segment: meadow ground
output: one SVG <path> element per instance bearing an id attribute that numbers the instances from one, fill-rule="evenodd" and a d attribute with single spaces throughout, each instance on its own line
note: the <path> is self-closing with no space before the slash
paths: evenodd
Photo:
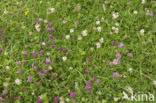
<path id="1" fill-rule="evenodd" d="M 0 103 L 79 103 L 130 103 L 139 101 L 141 103 L 155 101 L 156 91 L 156 14 L 156 0 L 40 0 L 0 0 Z"/>

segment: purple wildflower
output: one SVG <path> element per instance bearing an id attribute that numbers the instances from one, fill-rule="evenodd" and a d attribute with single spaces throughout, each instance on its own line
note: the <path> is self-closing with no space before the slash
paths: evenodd
<path id="1" fill-rule="evenodd" d="M 53 35 L 51 34 L 50 33 L 49 38 L 53 39 Z"/>
<path id="2" fill-rule="evenodd" d="M 90 91 L 91 90 L 91 86 L 87 85 L 86 88 L 87 91 Z"/>
<path id="3" fill-rule="evenodd" d="M 20 100 L 21 98 L 21 96 L 18 96 L 17 99 Z"/>
<path id="4" fill-rule="evenodd" d="M 23 53 L 24 56 L 27 56 L 27 52 L 25 50 Z"/>
<path id="5" fill-rule="evenodd" d="M 51 32 L 55 32 L 55 28 L 50 29 L 53 31 Z"/>
<path id="6" fill-rule="evenodd" d="M 24 72 L 20 69 L 19 71 L 18 69 L 18 73 L 21 74 Z"/>
<path id="7" fill-rule="evenodd" d="M 0 53 L 3 51 L 1 47 L 0 49 Z"/>
<path id="8" fill-rule="evenodd" d="M 52 79 L 53 78 L 55 77 L 55 73 L 53 71 L 51 74 Z"/>
<path id="9" fill-rule="evenodd" d="M 155 15 L 154 14 L 152 11 L 150 14 L 151 17 Z"/>
<path id="10" fill-rule="evenodd" d="M 91 73 L 91 70 L 87 69 L 86 71 L 86 75 L 87 74 Z"/>
<path id="11" fill-rule="evenodd" d="M 119 60 L 122 56 L 120 53 L 117 53 L 116 56 Z"/>
<path id="12" fill-rule="evenodd" d="M 21 66 L 21 61 L 18 61 L 17 64 L 19 66 Z"/>
<path id="13" fill-rule="evenodd" d="M 48 43 L 47 41 L 46 45 L 50 45 L 49 41 Z"/>
<path id="14" fill-rule="evenodd" d="M 53 26 L 53 23 L 51 22 L 49 22 L 49 26 Z"/>
<path id="15" fill-rule="evenodd" d="M 133 57 L 133 54 L 132 53 L 128 53 L 129 58 L 130 57 Z"/>
<path id="16" fill-rule="evenodd" d="M 75 98 L 77 96 L 76 92 L 72 92 L 70 95 L 71 98 Z"/>
<path id="17" fill-rule="evenodd" d="M 49 65 L 51 64 L 51 60 L 48 58 L 46 58 L 45 62 L 48 66 Z"/>
<path id="18" fill-rule="evenodd" d="M 37 20 L 37 23 L 40 24 L 41 20 Z"/>
<path id="19" fill-rule="evenodd" d="M 110 63 L 111 68 L 114 64 L 113 62 L 110 62 Z"/>
<path id="20" fill-rule="evenodd" d="M 7 94 L 7 90 L 3 90 L 3 94 Z"/>
<path id="21" fill-rule="evenodd" d="M 32 82 L 32 77 L 28 77 L 27 81 L 28 79 L 28 82 Z"/>
<path id="22" fill-rule="evenodd" d="M 3 99 L 4 98 L 0 97 L 0 101 L 3 101 Z"/>
<path id="23" fill-rule="evenodd" d="M 52 45 L 52 48 L 55 48 L 56 46 L 57 45 Z"/>
<path id="24" fill-rule="evenodd" d="M 34 57 L 37 57 L 38 55 L 35 51 L 33 54 Z"/>
<path id="25" fill-rule="evenodd" d="M 118 45 L 117 44 L 114 40 L 112 44 L 114 45 L 112 46 L 114 46 Z"/>
<path id="26" fill-rule="evenodd" d="M 62 51 L 63 49 L 64 48 L 59 48 L 59 51 Z"/>
<path id="27" fill-rule="evenodd" d="M 42 77 L 44 76 L 44 73 L 40 73 L 39 76 Z"/>
<path id="28" fill-rule="evenodd" d="M 44 53 L 44 51 L 42 49 L 40 52 L 40 55 L 43 55 Z"/>
<path id="29" fill-rule="evenodd" d="M 49 29 L 48 27 L 47 32 L 50 32 L 50 28 Z"/>
<path id="30" fill-rule="evenodd" d="M 119 48 L 122 48 L 124 45 L 125 44 L 121 43 L 119 44 Z"/>
<path id="31" fill-rule="evenodd" d="M 34 65 L 34 70 L 37 70 L 39 68 L 35 66 Z"/>
<path id="32" fill-rule="evenodd" d="M 39 99 L 38 98 L 37 103 L 43 103 L 42 100 L 43 99 Z"/>
<path id="33" fill-rule="evenodd" d="M 87 84 L 88 86 L 92 86 L 92 82 L 90 81 L 88 81 Z"/>
<path id="34" fill-rule="evenodd" d="M 120 73 L 117 72 L 113 73 L 113 77 L 116 78 L 120 77 L 119 76 L 119 74 Z"/>
<path id="35" fill-rule="evenodd" d="M 117 64 L 121 64 L 121 62 L 119 61 L 117 61 Z"/>
<path id="36" fill-rule="evenodd" d="M 42 72 L 44 72 L 45 75 L 47 73 L 47 69 L 46 69 Z"/>
<path id="37" fill-rule="evenodd" d="M 59 103 L 60 100 L 59 97 L 54 97 L 54 101 L 55 103 Z"/>

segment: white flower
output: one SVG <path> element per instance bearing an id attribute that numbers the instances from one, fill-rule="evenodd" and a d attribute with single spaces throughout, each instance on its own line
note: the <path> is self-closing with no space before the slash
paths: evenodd
<path id="1" fill-rule="evenodd" d="M 35 26 L 35 28 L 37 31 L 38 33 L 40 30 L 40 24 L 37 23 Z"/>
<path id="2" fill-rule="evenodd" d="M 49 8 L 49 9 L 52 14 L 55 10 L 55 8 Z"/>
<path id="3" fill-rule="evenodd" d="M 87 30 L 83 30 L 82 33 L 83 36 L 87 36 Z"/>
<path id="4" fill-rule="evenodd" d="M 19 5 L 19 2 L 16 2 L 17 5 Z"/>
<path id="5" fill-rule="evenodd" d="M 98 91 L 98 94 L 101 95 L 103 93 L 100 91 Z"/>
<path id="6" fill-rule="evenodd" d="M 112 14 L 114 15 L 112 15 L 114 19 L 117 19 L 119 16 L 118 12 L 114 13 Z"/>
<path id="7" fill-rule="evenodd" d="M 44 42 L 42 42 L 42 45 L 46 45 L 46 43 Z"/>
<path id="8" fill-rule="evenodd" d="M 34 92 L 32 92 L 32 95 L 34 95 Z"/>
<path id="9" fill-rule="evenodd" d="M 102 27 L 97 27 L 97 29 L 100 33 L 102 29 Z"/>
<path id="10" fill-rule="evenodd" d="M 5 14 L 9 13 L 8 12 L 5 8 L 4 13 Z"/>
<path id="11" fill-rule="evenodd" d="M 5 52 L 4 55 L 8 55 L 8 52 Z"/>
<path id="12" fill-rule="evenodd" d="M 115 23 L 116 26 L 119 26 L 119 23 Z"/>
<path id="13" fill-rule="evenodd" d="M 116 97 L 115 96 L 114 101 L 118 101 L 118 98 Z"/>
<path id="14" fill-rule="evenodd" d="M 66 102 L 69 102 L 69 98 L 66 98 Z"/>
<path id="15" fill-rule="evenodd" d="M 66 61 L 68 59 L 66 58 L 68 57 L 64 56 L 62 57 L 63 61 Z"/>
<path id="16" fill-rule="evenodd" d="M 48 51 L 47 53 L 48 57 L 50 54 Z"/>
<path id="17" fill-rule="evenodd" d="M 72 68 L 74 67 L 69 67 L 70 70 L 74 69 Z"/>
<path id="18" fill-rule="evenodd" d="M 99 25 L 100 25 L 100 21 L 96 21 L 96 24 Z"/>
<path id="19" fill-rule="evenodd" d="M 64 19 L 62 22 L 64 23 L 62 24 L 64 24 L 68 21 Z"/>
<path id="20" fill-rule="evenodd" d="M 112 29 L 113 30 L 117 29 L 113 26 Z"/>
<path id="21" fill-rule="evenodd" d="M 70 35 L 66 35 L 66 39 L 70 39 Z"/>
<path id="22" fill-rule="evenodd" d="M 42 3 L 42 1 L 39 2 Z"/>
<path id="23" fill-rule="evenodd" d="M 139 13 L 135 10 L 135 11 L 132 12 L 135 14 Z"/>
<path id="24" fill-rule="evenodd" d="M 64 101 L 60 101 L 59 103 L 64 103 Z"/>
<path id="25" fill-rule="evenodd" d="M 145 4 L 145 0 L 141 0 L 143 1 L 140 3 Z"/>
<path id="26" fill-rule="evenodd" d="M 100 43 L 101 43 L 105 42 L 103 41 L 103 37 L 100 39 Z"/>
<path id="27" fill-rule="evenodd" d="M 73 33 L 74 31 L 74 29 L 70 29 L 70 33 Z"/>
<path id="28" fill-rule="evenodd" d="M 97 43 L 96 44 L 97 49 L 98 48 L 102 47 L 101 46 L 99 42 Z"/>
<path id="29" fill-rule="evenodd" d="M 134 70 L 131 68 L 130 67 L 128 71 L 131 72 Z"/>
<path id="30" fill-rule="evenodd" d="M 78 36 L 78 40 L 82 40 L 82 36 Z"/>
<path id="31" fill-rule="evenodd" d="M 152 82 L 154 83 L 152 84 L 156 85 L 156 80 Z"/>
<path id="32" fill-rule="evenodd" d="M 102 16 L 101 21 L 102 22 L 104 22 L 104 18 Z"/>
<path id="33" fill-rule="evenodd" d="M 129 93 L 133 93 L 133 88 L 129 87 L 126 88 L 126 89 Z"/>
<path id="34" fill-rule="evenodd" d="M 49 21 L 45 20 L 44 19 L 44 23 L 47 23 Z"/>
<path id="35" fill-rule="evenodd" d="M 20 79 L 16 79 L 15 82 L 18 86 L 19 85 L 21 84 L 21 80 Z"/>
<path id="36" fill-rule="evenodd" d="M 140 31 L 141 35 L 144 35 L 144 29 L 141 29 Z"/>
<path id="37" fill-rule="evenodd" d="M 10 70 L 10 67 L 8 66 L 5 67 L 6 70 Z"/>

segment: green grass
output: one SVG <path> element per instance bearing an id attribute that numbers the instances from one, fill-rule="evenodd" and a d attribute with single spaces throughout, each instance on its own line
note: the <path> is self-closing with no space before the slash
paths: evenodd
<path id="1" fill-rule="evenodd" d="M 125 89 L 127 87 L 132 87 L 135 94 L 152 94 L 156 96 L 156 85 L 154 85 L 156 70 L 156 16 L 146 15 L 147 11 L 146 8 L 155 14 L 156 4 L 153 0 L 147 0 L 145 4 L 141 4 L 141 0 L 109 0 L 107 5 L 104 0 L 42 0 L 41 4 L 39 0 L 0 0 L 0 30 L 3 29 L 4 31 L 2 35 L 3 39 L 0 39 L 1 42 L 0 47 L 3 50 L 0 54 L 0 97 L 2 97 L 4 103 L 36 103 L 40 95 L 44 95 L 43 103 L 54 103 L 54 97 L 61 97 L 61 103 L 66 102 L 66 99 L 69 99 L 69 103 L 130 103 L 133 101 L 122 100 L 123 92 L 124 91 L 130 95 Z M 38 75 L 50 66 L 45 64 L 45 58 L 50 58 L 52 63 L 49 65 L 54 69 L 48 71 L 42 78 Z M 118 58 L 114 57 L 118 53 L 122 54 L 122 58 L 118 60 L 122 63 L 111 67 L 109 63 Z M 55 33 L 47 32 L 48 24 L 49 22 L 53 22 L 55 29 Z M 43 19 L 40 24 L 40 33 L 35 30 L 36 21 L 41 18 Z M 87 81 L 92 81 L 92 89 L 89 91 L 86 90 Z M 98 49 L 96 45 L 103 36 L 104 41 Z M 48 8 L 55 8 L 55 13 L 47 14 Z M 70 92 L 76 92 L 77 94 L 76 98 L 70 98 Z M 112 15 L 116 12 L 119 12 L 119 17 L 115 20 Z M 55 41 L 51 42 L 48 34 L 53 34 Z M 59 48 L 66 48 L 67 52 L 65 53 L 58 51 Z M 116 78 L 113 77 L 113 72 L 118 72 L 120 77 Z M 34 71 L 34 65 L 43 69 L 40 71 Z M 21 80 L 21 85 L 16 85 L 15 81 L 17 78 Z M 81 32 L 87 29 L 88 35 L 84 37 Z M 101 82 L 96 83 L 93 78 L 95 75 Z M 40 42 L 50 43 L 50 45 L 45 45 L 39 46 Z M 118 28 L 118 33 L 112 30 L 112 26 Z M 23 57 L 23 51 L 27 51 L 28 55 L 27 57 Z M 33 80 L 30 84 L 27 80 L 28 77 L 32 77 Z M 124 48 L 119 48 L 119 43 L 124 43 Z M 34 57 L 32 52 L 37 52 L 39 56 Z M 55 78 L 51 78 L 51 73 L 54 72 L 56 76 Z M 96 28 L 100 27 L 102 28 L 101 32 L 92 28 Z M 139 31 L 144 28 L 144 37 Z M 134 57 L 127 57 L 128 53 L 132 53 Z M 68 57 L 66 61 L 61 60 L 64 56 Z M 91 74 L 86 74 L 87 69 L 91 70 Z M 44 55 L 40 55 L 40 50 L 44 50 Z M 21 61 L 22 65 L 18 67 L 17 62 Z M 66 35 L 70 35 L 70 39 L 66 40 Z M 117 46 L 113 46 L 113 41 L 117 42 Z M 23 70 L 22 74 L 18 74 L 18 70 Z M 2 94 L 3 90 L 7 90 L 7 94 Z M 25 12 L 29 10 L 28 16 L 25 16 Z M 100 25 L 96 25 L 96 21 L 100 21 Z M 70 29 L 74 29 L 74 33 L 70 33 Z M 10 70 L 6 70 L 6 66 L 10 66 Z M 80 35 L 83 40 L 77 40 Z M 103 10 L 103 4 L 105 5 L 106 11 Z M 56 48 L 51 48 L 52 45 L 56 45 Z M 132 68 L 132 73 L 129 72 L 129 68 Z M 2 85 L 7 82 L 9 86 Z M 18 96 L 22 96 L 20 100 L 17 99 Z M 42 81 L 42 86 L 37 84 Z M 81 10 L 77 10 L 78 6 L 80 6 Z M 9 12 L 4 13 L 5 8 Z M 48 23 L 44 23 L 44 19 L 48 21 Z M 118 98 L 118 101 L 114 101 L 114 98 Z M 132 13 L 135 11 L 139 12 L 136 14 Z M 67 23 L 62 23 L 64 19 Z M 115 26 L 117 22 L 120 26 Z M 140 101 L 140 103 L 144 103 L 146 101 Z M 104 21 L 100 20 L 104 17 Z M 8 38 L 4 37 L 8 34 Z M 126 75 L 126 79 L 122 77 Z M 130 2 L 129 6 L 126 4 Z M 77 26 L 74 25 L 78 22 Z M 69 69 L 71 66 L 73 69 Z M 74 84 L 78 84 L 78 87 Z"/>

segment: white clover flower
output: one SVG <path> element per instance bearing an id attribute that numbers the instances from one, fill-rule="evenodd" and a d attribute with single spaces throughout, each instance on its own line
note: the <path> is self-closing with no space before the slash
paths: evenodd
<path id="1" fill-rule="evenodd" d="M 64 23 L 62 24 L 64 24 L 68 21 L 64 19 L 62 22 Z"/>
<path id="2" fill-rule="evenodd" d="M 83 30 L 82 33 L 83 36 L 87 36 L 87 30 Z"/>
<path id="3" fill-rule="evenodd" d="M 139 13 L 135 10 L 132 12 L 135 14 Z"/>
<path id="4" fill-rule="evenodd" d="M 45 20 L 44 19 L 44 23 L 47 23 L 49 21 Z"/>
<path id="5" fill-rule="evenodd" d="M 112 15 L 114 19 L 117 19 L 119 16 L 118 12 L 114 13 L 112 14 L 114 15 Z"/>
<path id="6" fill-rule="evenodd" d="M 48 57 L 50 54 L 48 51 L 47 53 Z"/>
<path id="7" fill-rule="evenodd" d="M 98 43 L 96 43 L 96 47 L 99 48 L 101 47 L 101 45 L 98 41 Z"/>
<path id="8" fill-rule="evenodd" d="M 69 67 L 70 70 L 74 69 L 72 68 L 74 67 Z"/>
<path id="9" fill-rule="evenodd" d="M 16 2 L 17 5 L 19 5 L 19 2 Z"/>
<path id="10" fill-rule="evenodd" d="M 119 26 L 119 23 L 115 23 L 116 26 Z"/>
<path id="11" fill-rule="evenodd" d="M 44 42 L 42 42 L 42 45 L 46 45 L 46 43 Z"/>
<path id="12" fill-rule="evenodd" d="M 100 43 L 103 43 L 104 41 L 103 37 L 101 38 L 100 39 Z"/>
<path id="13" fill-rule="evenodd" d="M 70 39 L 70 35 L 66 35 L 66 39 Z"/>
<path id="14" fill-rule="evenodd" d="M 96 24 L 99 25 L 100 25 L 100 21 L 96 21 Z"/>
<path id="15" fill-rule="evenodd" d="M 115 96 L 114 101 L 118 101 L 118 98 L 116 97 Z"/>
<path id="16" fill-rule="evenodd" d="M 6 70 L 10 70 L 10 67 L 8 66 L 5 67 Z"/>
<path id="17" fill-rule="evenodd" d="M 152 84 L 156 85 L 156 80 L 152 82 L 154 83 Z"/>
<path id="18" fill-rule="evenodd" d="M 9 13 L 8 12 L 5 8 L 4 13 L 5 14 Z"/>
<path id="19" fill-rule="evenodd" d="M 104 22 L 104 18 L 102 16 L 101 21 L 102 22 Z"/>
<path id="20" fill-rule="evenodd" d="M 97 29 L 100 33 L 102 29 L 102 27 L 97 27 Z"/>
<path id="21" fill-rule="evenodd" d="M 49 8 L 49 9 L 52 14 L 55 10 L 55 8 Z"/>
<path id="22" fill-rule="evenodd" d="M 35 28 L 37 31 L 38 33 L 40 30 L 40 24 L 37 23 L 35 26 Z"/>
<path id="23" fill-rule="evenodd" d="M 117 29 L 113 26 L 112 29 L 113 30 Z"/>
<path id="24" fill-rule="evenodd" d="M 69 98 L 66 98 L 66 102 L 69 102 Z"/>
<path id="25" fill-rule="evenodd" d="M 82 40 L 82 36 L 78 36 L 78 40 Z"/>
<path id="26" fill-rule="evenodd" d="M 140 32 L 141 35 L 144 35 L 144 29 L 141 29 Z"/>
<path id="27" fill-rule="evenodd" d="M 73 33 L 74 31 L 74 29 L 70 29 L 70 33 Z"/>
<path id="28" fill-rule="evenodd" d="M 60 101 L 59 103 L 64 103 L 64 101 Z"/>
<path id="29" fill-rule="evenodd" d="M 66 58 L 68 57 L 64 56 L 62 57 L 63 61 L 66 61 L 68 59 Z"/>
<path id="30" fill-rule="evenodd" d="M 143 1 L 140 3 L 145 4 L 145 0 L 141 0 Z"/>
<path id="31" fill-rule="evenodd" d="M 21 84 L 21 80 L 17 78 L 15 81 L 15 84 L 20 85 Z"/>
<path id="32" fill-rule="evenodd" d="M 8 55 L 8 52 L 4 52 L 4 55 Z"/>
<path id="33" fill-rule="evenodd" d="M 131 69 L 130 67 L 128 71 L 131 73 L 133 71 L 132 67 Z"/>

